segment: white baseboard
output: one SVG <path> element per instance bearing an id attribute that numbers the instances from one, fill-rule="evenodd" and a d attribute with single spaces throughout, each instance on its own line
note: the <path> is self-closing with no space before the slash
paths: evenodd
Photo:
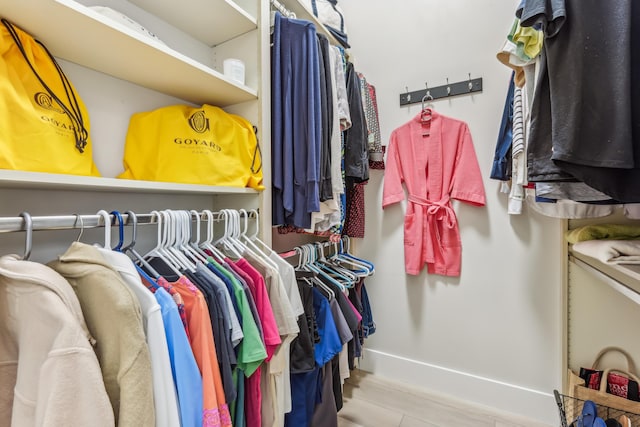
<path id="1" fill-rule="evenodd" d="M 364 349 L 364 356 L 360 359 L 358 367 L 377 376 L 416 387 L 432 393 L 441 394 L 455 399 L 462 400 L 484 406 L 489 411 L 493 409 L 534 420 L 554 427 L 561 423 L 552 390 L 543 392 L 435 365 L 405 358 L 375 350 Z"/>

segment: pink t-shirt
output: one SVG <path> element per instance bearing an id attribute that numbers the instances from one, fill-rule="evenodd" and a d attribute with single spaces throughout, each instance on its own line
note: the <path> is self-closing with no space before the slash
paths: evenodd
<path id="1" fill-rule="evenodd" d="M 259 272 L 244 259 L 241 259 L 235 262 L 236 266 L 243 270 L 252 280 L 253 284 L 248 284 L 254 300 L 263 331 L 267 357 L 266 361 L 269 361 L 275 352 L 281 341 L 276 321 L 268 295 L 264 278 Z M 254 374 L 247 378 L 245 383 L 247 399 L 245 401 L 245 412 L 247 427 L 260 427 L 262 422 L 261 417 L 261 397 L 260 382 L 261 370 L 259 367 Z"/>

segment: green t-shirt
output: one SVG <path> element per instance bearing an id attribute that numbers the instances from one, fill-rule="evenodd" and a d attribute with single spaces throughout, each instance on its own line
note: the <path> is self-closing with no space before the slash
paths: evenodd
<path id="1" fill-rule="evenodd" d="M 258 329 L 252 314 L 247 297 L 242 285 L 230 272 L 211 257 L 208 257 L 208 262 L 212 264 L 219 272 L 229 279 L 233 286 L 234 294 L 241 318 L 240 320 L 244 336 L 243 340 L 238 345 L 237 366 L 244 371 L 244 376 L 250 377 L 266 358 L 267 354 Z"/>

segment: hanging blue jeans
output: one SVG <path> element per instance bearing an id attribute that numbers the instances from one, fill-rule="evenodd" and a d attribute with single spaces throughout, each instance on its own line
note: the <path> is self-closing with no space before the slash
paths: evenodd
<path id="1" fill-rule="evenodd" d="M 375 323 L 373 319 L 372 311 L 368 296 L 364 283 L 363 281 L 361 291 L 361 298 L 363 310 L 362 315 L 362 326 L 364 338 L 366 338 L 376 332 L 376 327 Z"/>

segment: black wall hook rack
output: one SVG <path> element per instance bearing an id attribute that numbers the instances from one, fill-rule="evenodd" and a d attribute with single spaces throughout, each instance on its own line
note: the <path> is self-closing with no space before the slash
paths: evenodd
<path id="1" fill-rule="evenodd" d="M 449 98 L 455 96 L 468 94 L 482 91 L 482 78 L 476 78 L 457 82 L 410 92 L 401 93 L 399 97 L 400 101 L 400 106 L 408 105 L 416 103 L 421 103 L 423 99 L 427 94 L 431 95 L 431 98 L 427 97 L 429 101 L 444 98 Z"/>

